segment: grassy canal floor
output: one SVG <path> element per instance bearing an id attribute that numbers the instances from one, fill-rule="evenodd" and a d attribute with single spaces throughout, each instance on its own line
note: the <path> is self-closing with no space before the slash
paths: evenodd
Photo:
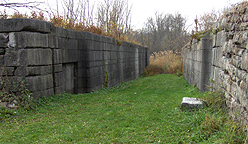
<path id="1" fill-rule="evenodd" d="M 243 143 L 246 138 L 245 134 L 222 110 L 216 111 L 209 107 L 205 109 L 193 112 L 185 111 L 180 111 L 180 104 L 183 97 L 205 97 L 211 95 L 208 93 L 199 93 L 197 88 L 190 86 L 187 82 L 184 77 L 179 77 L 175 75 L 170 75 L 165 74 L 147 77 L 142 77 L 136 80 L 126 83 L 120 85 L 115 88 L 105 89 L 87 94 L 76 94 L 78 95 L 63 94 L 50 97 L 39 101 L 40 106 L 26 112 L 20 110 L 15 112 L 16 116 L 4 119 L 0 124 L 0 143 L 109 143 L 189 143 Z"/>

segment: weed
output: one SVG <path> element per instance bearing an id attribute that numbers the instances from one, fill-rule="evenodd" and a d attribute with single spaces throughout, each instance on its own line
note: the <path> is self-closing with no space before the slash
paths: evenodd
<path id="1" fill-rule="evenodd" d="M 118 45 L 122 45 L 122 41 L 119 41 L 118 39 L 117 44 Z"/>
<path id="2" fill-rule="evenodd" d="M 105 80 L 103 86 L 104 84 L 104 88 L 108 88 L 108 83 L 109 81 L 107 67 L 108 63 L 105 63 Z"/>

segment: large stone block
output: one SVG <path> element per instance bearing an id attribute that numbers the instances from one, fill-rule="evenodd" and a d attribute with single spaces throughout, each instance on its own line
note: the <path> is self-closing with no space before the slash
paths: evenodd
<path id="1" fill-rule="evenodd" d="M 105 64 L 105 62 L 103 61 L 93 61 L 95 62 L 91 62 L 83 63 L 83 67 L 84 66 L 87 68 L 93 67 L 104 66 Z"/>
<path id="2" fill-rule="evenodd" d="M 52 64 L 52 50 L 50 49 L 28 49 L 27 52 L 27 61 L 29 66 L 42 65 L 48 65 Z"/>
<path id="3" fill-rule="evenodd" d="M 57 48 L 64 49 L 78 49 L 78 41 L 76 39 L 68 38 L 59 38 L 61 37 L 57 38 L 57 42 L 56 40 L 57 44 L 55 44 L 59 47 Z"/>
<path id="4" fill-rule="evenodd" d="M 83 51 L 88 51 L 88 48 L 86 40 L 78 40 L 78 49 L 79 49 Z"/>
<path id="5" fill-rule="evenodd" d="M 15 76 L 17 76 L 24 77 L 28 75 L 27 72 L 27 67 L 25 66 L 20 66 L 16 68 L 15 72 Z"/>
<path id="6" fill-rule="evenodd" d="M 54 66 L 54 71 L 55 73 L 60 72 L 62 72 L 62 64 L 57 64 L 55 65 Z"/>
<path id="7" fill-rule="evenodd" d="M 67 63 L 78 62 L 79 60 L 79 53 L 80 55 L 79 50 L 75 49 L 63 49 L 62 52 L 62 56 L 63 60 L 62 58 L 62 63 Z"/>
<path id="8" fill-rule="evenodd" d="M 241 68 L 247 71 L 248 71 L 248 51 L 244 52 L 244 53 L 241 59 Z"/>
<path id="9" fill-rule="evenodd" d="M 32 76 L 26 77 L 26 81 L 28 85 L 29 83 L 28 88 L 31 92 L 44 90 L 48 89 L 53 88 L 53 81 L 52 74 L 48 74 L 50 75 L 36 76 Z"/>
<path id="10" fill-rule="evenodd" d="M 28 67 L 26 68 L 27 72 L 28 77 L 29 76 L 33 76 L 42 75 L 52 74 L 52 66 L 51 65 L 49 66 L 40 66 L 36 67 L 38 66 L 32 67 Z"/>
<path id="11" fill-rule="evenodd" d="M 224 30 L 222 31 L 217 33 L 216 46 L 219 47 L 223 46 L 223 45 L 227 40 L 227 34 Z"/>
<path id="12" fill-rule="evenodd" d="M 53 56 L 54 64 L 58 64 L 62 63 L 62 58 L 63 60 L 62 55 L 62 50 L 60 49 L 53 49 Z"/>
<path id="13" fill-rule="evenodd" d="M 94 67 L 87 69 L 87 77 L 92 77 L 102 75 L 104 72 L 104 70 L 102 66 L 97 66 L 99 67 Z"/>
<path id="14" fill-rule="evenodd" d="M 8 34 L 4 33 L 0 33 L 0 48 L 3 47 L 1 48 L 6 48 L 8 43 Z"/>
<path id="15" fill-rule="evenodd" d="M 10 33 L 9 34 L 9 40 L 8 45 L 9 47 L 22 48 L 44 48 L 42 47 L 48 48 L 49 46 L 49 34 L 44 34 L 32 32 L 12 32 Z"/>
<path id="16" fill-rule="evenodd" d="M 103 80 L 102 82 L 101 76 L 97 76 L 89 78 L 87 80 L 87 86 L 85 87 L 90 88 L 91 88 L 95 87 L 99 85 L 101 85 L 105 82 Z"/>
<path id="17" fill-rule="evenodd" d="M 112 56 L 110 56 L 112 60 L 117 60 L 117 52 L 115 52 L 111 51 L 110 55 Z"/>
<path id="18" fill-rule="evenodd" d="M 184 110 L 194 110 L 204 108 L 204 104 L 203 101 L 197 98 L 193 98 L 185 97 L 182 99 L 181 105 L 181 109 Z"/>
<path id="19" fill-rule="evenodd" d="M 15 71 L 15 67 L 1 67 L 0 70 L 0 74 L 4 76 L 7 76 L 5 75 L 9 76 L 13 76 Z"/>
<path id="20" fill-rule="evenodd" d="M 87 79 L 89 78 L 82 77 L 78 77 L 78 85 L 77 83 L 79 89 L 80 88 L 86 88 L 87 86 Z"/>
<path id="21" fill-rule="evenodd" d="M 19 62 L 18 62 L 20 66 L 27 66 L 28 65 L 28 61 L 27 57 L 29 56 L 27 56 L 28 54 L 27 50 L 28 51 L 27 49 L 19 49 L 18 52 L 18 58 Z"/>
<path id="22" fill-rule="evenodd" d="M 95 60 L 98 61 L 103 61 L 104 59 L 103 58 L 104 56 L 103 51 L 95 51 L 94 56 L 95 54 Z"/>
<path id="23" fill-rule="evenodd" d="M 0 19 L 0 32 L 12 32 L 25 31 L 38 32 L 45 33 L 49 33 L 53 31 L 54 29 L 54 28 L 53 24 L 49 23 L 49 22 L 32 19 L 16 18 L 14 19 Z"/>
<path id="24" fill-rule="evenodd" d="M 55 29 L 55 33 L 57 37 L 64 38 L 66 38 L 68 35 L 68 30 L 60 27 L 56 27 Z"/>
<path id="25" fill-rule="evenodd" d="M 105 60 L 110 60 L 111 55 L 110 52 L 111 51 L 104 51 L 104 60 L 107 61 Z"/>
<path id="26" fill-rule="evenodd" d="M 217 35 L 215 33 L 212 37 L 213 39 L 212 43 L 212 47 L 215 48 L 216 47 Z"/>
<path id="27" fill-rule="evenodd" d="M 7 66 L 19 66 L 19 62 L 18 51 L 11 49 L 6 49 L 6 51 L 4 57 L 4 65 Z"/>
<path id="28" fill-rule="evenodd" d="M 64 77 L 63 78 L 63 73 L 61 72 L 59 73 L 55 73 L 54 75 L 54 79 L 55 87 L 58 87 L 63 85 Z"/>
<path id="29" fill-rule="evenodd" d="M 0 55 L 4 55 L 5 53 L 5 48 L 0 48 Z"/>
<path id="30" fill-rule="evenodd" d="M 4 64 L 4 55 L 0 55 L 0 66 L 1 68 Z"/>

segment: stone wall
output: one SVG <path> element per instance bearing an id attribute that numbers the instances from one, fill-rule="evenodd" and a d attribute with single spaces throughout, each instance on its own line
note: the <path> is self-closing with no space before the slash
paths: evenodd
<path id="1" fill-rule="evenodd" d="M 144 69 L 149 63 L 149 49 L 141 46 L 125 42 L 120 45 L 117 44 L 117 40 L 87 32 L 79 32 L 56 27 L 53 26 L 53 24 L 43 21 L 28 19 L 11 19 L 3 20 L 0 20 L 0 65 L 4 67 L 9 78 L 14 81 L 18 81 L 24 78 L 27 84 L 29 84 L 28 88 L 32 92 L 34 97 L 48 96 L 61 93 L 65 91 L 71 93 L 80 93 L 91 92 L 107 86 L 112 87 L 124 82 L 138 78 L 142 73 Z"/>
<path id="2" fill-rule="evenodd" d="M 230 108 L 230 113 L 235 119 L 239 119 L 244 125 L 248 124 L 248 64 L 248 47 L 247 43 L 248 39 L 248 6 L 246 2 L 237 5 L 232 11 L 226 13 L 220 21 L 216 25 L 212 32 L 197 42 L 197 40 L 193 40 L 193 43 L 187 45 L 183 48 L 184 58 L 184 75 L 191 85 L 195 85 L 202 91 L 206 90 L 210 90 L 209 86 L 217 88 L 220 87 L 225 90 L 226 105 Z M 210 79 L 215 81 L 215 83 L 210 83 Z"/>

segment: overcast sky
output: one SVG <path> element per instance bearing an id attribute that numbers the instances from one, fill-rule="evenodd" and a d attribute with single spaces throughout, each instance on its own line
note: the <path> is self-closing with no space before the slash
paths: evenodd
<path id="1" fill-rule="evenodd" d="M 198 18 L 205 13 L 210 12 L 214 9 L 215 10 L 223 9 L 224 8 L 233 4 L 243 1 L 244 0 L 129 0 L 129 4 L 132 5 L 132 24 L 135 29 L 142 28 L 148 17 L 154 16 L 156 11 L 157 12 L 168 14 L 174 14 L 178 12 L 179 13 L 184 17 L 187 19 L 187 24 L 188 26 L 193 25 L 194 21 L 197 15 Z M 101 1 L 102 2 L 105 0 L 90 0 L 90 3 L 94 4 L 95 9 Z M 53 1 L 57 1 L 55 0 L 48 0 L 49 2 Z"/>
<path id="2" fill-rule="evenodd" d="M 201 15 L 207 12 L 211 12 L 213 9 L 216 10 L 223 9 L 223 8 L 242 1 L 244 0 L 129 0 L 129 4 L 132 5 L 132 25 L 133 25 L 135 29 L 141 28 L 146 21 L 148 17 L 154 16 L 156 11 L 167 14 L 175 14 L 176 12 L 181 13 L 183 17 L 187 18 L 187 25 L 192 25 L 197 15 L 198 19 Z M 8 0 L 8 2 L 17 2 L 38 1 L 42 1 L 49 2 L 51 6 L 52 5 L 57 2 L 55 1 L 57 0 Z M 104 1 L 102 0 L 90 0 L 90 3 L 94 4 L 95 9 L 98 6 L 99 2 Z M 59 2 L 62 0 L 58 0 Z"/>
<path id="3" fill-rule="evenodd" d="M 129 0 L 131 4 L 132 2 L 133 4 L 133 24 L 137 25 L 139 27 L 143 25 L 143 24 L 149 16 L 153 16 L 156 11 L 165 13 L 176 14 L 174 13 L 179 12 L 184 17 L 188 19 L 187 24 L 188 25 L 193 24 L 196 17 L 197 16 L 198 18 L 203 14 L 207 12 L 211 12 L 213 9 L 218 10 L 231 5 L 232 4 L 243 1 L 241 0 Z"/>

